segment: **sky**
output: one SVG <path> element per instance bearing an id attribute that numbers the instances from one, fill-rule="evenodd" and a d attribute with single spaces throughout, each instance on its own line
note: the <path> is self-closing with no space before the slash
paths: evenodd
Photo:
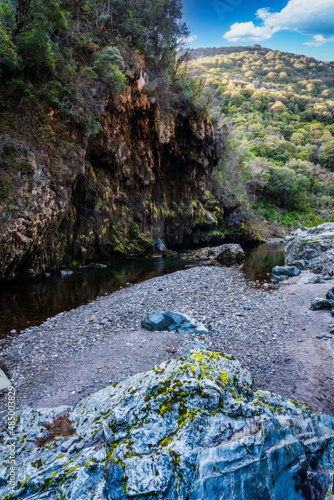
<path id="1" fill-rule="evenodd" d="M 334 61 L 334 0 L 276 0 L 272 1 L 262 0 L 183 0 L 184 17 L 191 32 L 188 42 L 191 48 L 234 46 L 259 44 L 263 47 L 309 56 L 324 61 Z"/>

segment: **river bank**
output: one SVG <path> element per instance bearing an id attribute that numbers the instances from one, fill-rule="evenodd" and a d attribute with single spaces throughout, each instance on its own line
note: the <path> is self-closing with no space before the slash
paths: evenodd
<path id="1" fill-rule="evenodd" d="M 18 408 L 28 404 L 38 408 L 66 404 L 73 404 L 101 388 L 124 379 L 173 357 L 179 357 L 192 346 L 203 346 L 208 349 L 226 352 L 233 355 L 252 371 L 257 388 L 270 390 L 292 398 L 304 400 L 317 410 L 334 414 L 334 353 L 328 340 L 317 338 L 318 333 L 327 333 L 331 316 L 327 311 L 310 312 L 310 301 L 317 296 L 324 296 L 331 283 L 311 285 L 296 284 L 297 278 L 265 291 L 246 281 L 238 266 L 230 268 L 220 267 L 198 267 L 149 280 L 122 290 L 50 319 L 40 326 L 27 329 L 5 349 L 2 358 L 17 392 Z M 157 309 L 171 310 L 187 313 L 202 321 L 211 331 L 206 337 L 195 337 L 173 333 L 150 333 L 140 328 L 141 320 L 150 312 Z M 2 419 L 4 415 L 5 396 L 0 397 Z"/>

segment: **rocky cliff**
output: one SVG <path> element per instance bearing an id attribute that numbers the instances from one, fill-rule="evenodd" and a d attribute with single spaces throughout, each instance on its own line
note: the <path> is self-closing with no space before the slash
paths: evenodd
<path id="1" fill-rule="evenodd" d="M 292 500 L 312 499 L 316 500 L 333 499 L 334 441 L 334 418 L 323 414 L 315 413 L 306 405 L 267 392 L 253 391 L 251 374 L 228 355 L 203 351 L 192 351 L 187 357 L 167 362 L 147 372 L 136 375 L 112 387 L 108 387 L 84 400 L 75 407 L 35 410 L 27 407 L 18 414 L 16 433 L 20 439 L 16 441 L 16 465 L 15 498 L 36 499 L 50 498 L 116 500 L 136 499 L 193 500 L 257 500 L 261 499 Z M 0 496 L 6 498 L 10 491 L 7 444 L 11 442 L 5 429 L 0 435 Z"/>
<path id="2" fill-rule="evenodd" d="M 101 104 L 100 114 L 101 130 L 96 133 L 81 133 L 79 128 L 65 126 L 52 108 L 47 115 L 39 112 L 23 114 L 4 113 L 2 120 L 0 174 L 0 279 L 34 276 L 42 272 L 68 265 L 100 259 L 136 258 L 152 254 L 156 237 L 160 237 L 172 249 L 198 246 L 204 243 L 220 243 L 224 238 L 224 233 L 232 223 L 230 233 L 238 233 L 238 237 L 253 238 L 238 206 L 229 210 L 223 197 L 219 200 L 210 190 L 212 171 L 218 160 L 215 142 L 215 134 L 208 116 L 184 110 L 161 112 L 147 79 L 134 80 L 123 95 L 109 98 Z"/>

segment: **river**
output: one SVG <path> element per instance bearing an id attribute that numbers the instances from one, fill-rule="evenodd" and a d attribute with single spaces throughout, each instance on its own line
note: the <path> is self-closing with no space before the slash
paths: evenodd
<path id="1" fill-rule="evenodd" d="M 0 284 L 0 339 L 16 336 L 19 332 L 31 326 L 38 326 L 48 318 L 52 317 L 61 312 L 70 310 L 85 304 L 95 299 L 99 296 L 108 295 L 124 287 L 152 278 L 188 268 L 190 264 L 183 261 L 155 258 L 143 262 L 117 263 L 108 264 L 107 269 L 78 268 L 72 274 L 65 276 L 55 274 L 51 276 Z M 245 247 L 246 259 L 242 269 L 246 279 L 255 286 L 268 288 L 271 284 L 271 271 L 273 267 L 284 263 L 284 243 L 272 243 L 251 247 Z"/>

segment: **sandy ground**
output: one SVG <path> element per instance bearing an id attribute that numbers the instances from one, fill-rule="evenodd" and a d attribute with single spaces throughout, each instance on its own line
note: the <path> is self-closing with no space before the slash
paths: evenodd
<path id="1" fill-rule="evenodd" d="M 332 280 L 324 284 L 308 285 L 300 285 L 293 283 L 299 280 L 294 279 L 281 286 L 281 292 L 288 297 L 289 311 L 294 319 L 297 336 L 286 345 L 288 352 L 295 358 L 297 366 L 297 372 L 293 374 L 293 397 L 298 400 L 306 401 L 313 407 L 334 415 L 334 335 L 328 335 L 330 323 L 334 323 L 334 319 L 328 311 L 310 311 L 309 307 L 312 300 L 317 297 L 325 297 L 328 290 L 332 285 Z M 276 392 L 286 393 L 287 388 L 278 384 Z M 329 339 L 318 339 L 320 335 L 328 336 Z"/>

